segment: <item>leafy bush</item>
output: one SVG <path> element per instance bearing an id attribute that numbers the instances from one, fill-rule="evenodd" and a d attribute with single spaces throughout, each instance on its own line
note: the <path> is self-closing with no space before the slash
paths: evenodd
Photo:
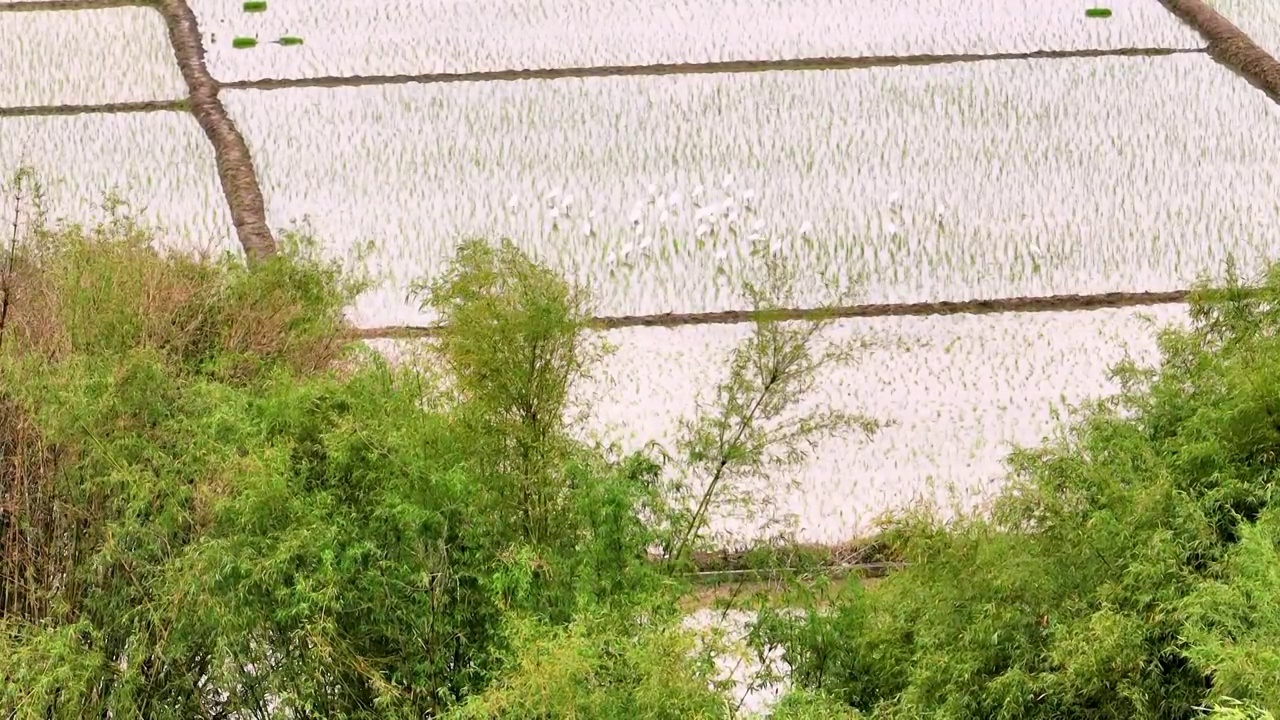
<path id="1" fill-rule="evenodd" d="M 585 331 L 590 298 L 507 243 L 464 242 L 444 275 L 414 289 L 446 322 L 428 349 L 435 372 L 397 368 L 353 344 L 342 311 L 367 282 L 322 257 L 307 236 L 284 233 L 279 255 L 248 267 L 237 259 L 160 253 L 151 232 L 109 200 L 103 223 L 49 225 L 33 175 L 22 171 L 13 184 L 28 227 L 15 223 L 0 275 L 0 709 L 5 717 L 438 717 L 445 713 L 724 718 L 733 713 L 677 623 L 675 570 L 706 538 L 709 518 L 741 481 L 801 462 L 814 439 L 844 429 L 874 430 L 872 421 L 848 414 L 793 411 L 820 367 L 849 358 L 849 347 L 812 353 L 822 324 L 762 322 L 735 355 L 727 377 L 671 455 L 626 454 L 576 441 L 567 430 L 570 389 L 608 349 Z M 762 278 L 746 287 L 761 309 L 784 307 L 796 278 L 766 256 Z"/>
<path id="2" fill-rule="evenodd" d="M 847 704 L 817 692 L 801 689 L 789 693 L 774 707 L 770 716 L 774 720 L 857 720 L 863 716 Z"/>
<path id="3" fill-rule="evenodd" d="M 691 634 L 666 617 L 642 624 L 620 621 L 617 617 L 592 614 L 581 617 L 565 628 L 525 619 L 511 621 L 513 668 L 496 684 L 448 716 L 452 720 L 552 718 L 590 718 L 602 720 L 716 720 L 730 717 L 729 700 L 711 688 L 712 665 L 705 656 L 700 664 L 689 660 L 695 656 L 695 644 Z"/>
<path id="4" fill-rule="evenodd" d="M 148 232 L 124 216 L 91 227 L 33 225 L 5 275 L 8 310 L 0 347 L 0 713 L 8 717 L 369 717 L 433 717 L 488 686 L 511 664 L 509 617 L 528 617 L 552 630 L 605 607 L 625 617 L 668 584 L 645 555 L 655 539 L 639 512 L 662 516 L 655 463 L 637 455 L 615 462 L 567 437 L 562 422 L 565 387 L 590 358 L 580 337 L 585 317 L 566 286 L 512 249 L 465 244 L 449 274 L 427 293 L 453 323 L 437 351 L 453 374 L 447 387 L 352 347 L 341 312 L 359 286 L 303 238 L 286 236 L 285 252 L 248 270 L 231 258 L 202 259 L 154 252 Z M 651 667 L 694 687 L 696 674 L 672 666 L 675 645 L 660 645 L 664 665 Z"/>
<path id="5" fill-rule="evenodd" d="M 72 355 L 113 357 L 144 348 L 155 349 L 181 371 L 214 374 L 233 383 L 282 363 L 300 374 L 325 371 L 340 361 L 348 345 L 343 334 L 343 309 L 368 283 L 366 278 L 345 272 L 339 263 L 320 259 L 315 241 L 293 232 L 281 235 L 282 257 L 250 270 L 233 255 L 213 258 L 158 252 L 151 232 L 122 210 L 118 200 L 105 204 L 106 220 L 89 228 L 79 224 L 47 225 L 37 207 L 29 232 L 6 258 L 12 269 L 4 274 L 7 308 L 2 337 L 15 351 L 55 361 Z M 19 174 L 18 179 L 39 203 L 39 187 L 29 175 Z"/>
<path id="6" fill-rule="evenodd" d="M 986 516 L 968 516 L 947 525 L 918 509 L 887 523 L 886 534 L 910 566 L 866 592 L 853 592 L 829 613 L 810 612 L 802 623 L 768 616 L 759 630 L 763 643 L 785 646 L 799 685 L 820 690 L 855 708 L 881 718 L 1192 718 L 1216 703 L 1224 717 L 1243 710 L 1222 705 L 1229 696 L 1272 714 L 1280 708 L 1280 668 L 1276 653 L 1280 595 L 1275 472 L 1280 440 L 1280 271 L 1273 267 L 1258 290 L 1248 290 L 1233 272 L 1225 289 L 1201 288 L 1192 299 L 1192 327 L 1162 332 L 1160 369 L 1116 368 L 1124 390 L 1116 399 L 1091 406 L 1059 439 L 1040 449 L 1020 451 L 1011 460 L 1014 479 Z"/>

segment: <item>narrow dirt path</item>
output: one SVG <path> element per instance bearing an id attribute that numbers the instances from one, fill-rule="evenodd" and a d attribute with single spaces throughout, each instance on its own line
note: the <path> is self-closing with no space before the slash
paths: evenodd
<path id="1" fill-rule="evenodd" d="M 31 12 L 64 11 L 94 10 L 130 7 L 151 7 L 155 5 L 155 0 L 13 0 L 6 2 L 0 2 L 0 12 Z"/>
<path id="2" fill-rule="evenodd" d="M 674 63 L 577 67 L 367 76 L 330 76 L 290 79 L 266 78 L 225 82 L 224 88 L 271 90 L 308 87 L 355 87 L 376 85 L 511 81 L 542 79 L 661 76 L 670 75 L 727 74 L 815 70 L 841 70 L 925 66 L 982 62 L 1117 57 L 1161 57 L 1175 55 L 1205 53 L 1203 48 L 1171 48 L 1134 47 L 1113 49 L 1059 50 L 982 54 L 928 54 L 896 56 L 821 57 L 772 60 L 740 60 L 697 63 Z"/>
<path id="3" fill-rule="evenodd" d="M 736 324 L 754 322 L 763 318 L 788 321 L 830 318 L 862 318 L 981 314 L 1078 311 L 1177 304 L 1186 302 L 1190 293 L 1187 289 L 1163 292 L 1116 292 L 1084 295 L 1078 294 L 890 304 L 868 304 L 829 308 L 787 308 L 764 312 L 748 310 L 600 317 L 591 319 L 591 326 L 597 329 L 615 329 L 633 327 L 674 327 L 692 325 Z M 398 326 L 360 329 L 357 333 L 361 339 L 431 337 L 439 332 L 440 327 L 422 326 Z"/>
<path id="4" fill-rule="evenodd" d="M 247 144 L 219 99 L 219 85 L 209 73 L 195 15 L 183 0 L 158 0 L 156 7 L 164 18 L 176 59 L 189 91 L 190 110 L 213 146 L 218 174 L 232 217 L 239 241 L 250 264 L 277 254 L 277 246 L 266 219 L 264 200 Z"/>
<path id="5" fill-rule="evenodd" d="M 159 101 L 145 101 L 110 103 L 83 105 L 67 104 L 57 105 L 0 107 L 0 118 L 15 117 L 38 117 L 104 114 L 117 114 L 163 112 L 189 112 L 187 100 L 161 100 Z"/>
<path id="6" fill-rule="evenodd" d="M 1169 11 L 1204 37 L 1208 43 L 1208 52 L 1213 58 L 1239 75 L 1264 92 L 1276 103 L 1280 103 L 1280 62 L 1257 44 L 1245 33 L 1202 0 L 1159 0 Z"/>

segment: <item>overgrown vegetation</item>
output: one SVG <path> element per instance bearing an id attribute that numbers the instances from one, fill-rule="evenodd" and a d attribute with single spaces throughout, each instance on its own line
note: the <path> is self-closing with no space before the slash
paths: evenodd
<path id="1" fill-rule="evenodd" d="M 733 705 L 714 688 L 712 664 L 680 626 L 678 568 L 688 551 L 701 546 L 720 484 L 765 462 L 775 446 L 798 463 L 805 438 L 838 430 L 845 418 L 825 413 L 811 430 L 785 419 L 812 372 L 839 357 L 810 357 L 813 335 L 783 334 L 765 322 L 751 363 L 741 354 L 719 400 L 688 426 L 697 462 L 714 469 L 707 477 L 666 472 L 676 458 L 648 453 L 625 455 L 576 440 L 567 421 L 569 389 L 607 350 L 585 333 L 589 299 L 510 245 L 465 242 L 444 275 L 416 289 L 447 325 L 429 353 L 439 373 L 396 367 L 350 342 L 342 312 L 362 286 L 303 237 L 284 235 L 281 255 L 248 269 L 234 257 L 200 258 L 154 252 L 149 232 L 111 202 L 104 222 L 88 226 L 47 223 L 32 175 L 14 178 L 26 222 L 3 275 L 7 313 L 0 335 L 0 713 L 11 718 L 436 717 L 728 717 Z"/>
<path id="2" fill-rule="evenodd" d="M 1280 710 L 1280 508 L 1275 504 L 1280 430 L 1280 268 L 1272 268 L 1257 290 L 1249 290 L 1233 272 L 1224 289 L 1201 288 L 1192 299 L 1190 328 L 1165 330 L 1161 337 L 1162 365 L 1158 370 L 1125 365 L 1116 369 L 1124 390 L 1117 398 L 1093 405 L 1053 443 L 1012 457 L 1013 481 L 987 513 L 943 524 L 921 508 L 886 523 L 886 533 L 909 566 L 867 592 L 854 588 L 828 613 L 811 612 L 800 622 L 774 615 L 759 627 L 761 643 L 784 645 L 798 682 L 876 718 L 1193 718 L 1215 706 L 1222 717 L 1260 717 Z"/>
<path id="3" fill-rule="evenodd" d="M 301 236 L 285 234 L 282 254 L 250 270 L 234 258 L 198 258 L 154 252 L 150 233 L 111 203 L 105 221 L 89 226 L 48 223 L 32 175 L 20 173 L 8 197 L 19 198 L 0 276 L 0 711 L 5 718 L 560 718 L 725 719 L 737 716 L 741 695 L 726 692 L 706 647 L 679 624 L 690 552 L 715 541 L 711 519 L 750 502 L 762 482 L 803 462 L 814 441 L 831 434 L 875 432 L 876 419 L 807 407 L 804 400 L 827 367 L 855 361 L 864 343 L 832 344 L 820 324 L 760 321 L 673 447 L 627 454 L 581 441 L 569 389 L 607 359 L 609 348 L 586 328 L 591 298 L 507 243 L 464 242 L 446 272 L 415 290 L 446 324 L 420 367 L 392 365 L 350 340 L 342 311 L 365 285 Z M 811 599 L 799 614 L 765 603 L 752 638 L 759 654 L 782 649 L 795 687 L 774 710 L 780 720 L 856 718 L 1271 718 L 1280 705 L 1280 506 L 1272 502 L 1280 430 L 1280 275 L 1279 265 L 1250 290 L 1233 274 L 1226 287 L 1196 292 L 1190 328 L 1163 332 L 1161 368 L 1118 367 L 1123 393 L 1090 406 L 1054 442 L 1012 456 L 1013 481 L 989 509 L 943 522 L 927 507 L 886 518 L 876 549 L 908 563 L 874 586 L 805 576 L 786 600 Z M 800 279 L 763 249 L 745 290 L 760 310 L 787 306 Z"/>

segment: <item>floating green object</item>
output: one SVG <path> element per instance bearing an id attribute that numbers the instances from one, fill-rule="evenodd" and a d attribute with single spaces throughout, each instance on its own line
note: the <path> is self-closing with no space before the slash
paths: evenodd
<path id="1" fill-rule="evenodd" d="M 282 36 L 279 40 L 275 41 L 278 44 L 284 46 L 295 46 L 304 44 L 302 38 L 295 36 Z"/>
<path id="2" fill-rule="evenodd" d="M 264 12 L 267 8 L 267 4 L 266 0 L 246 0 L 243 4 L 243 8 L 245 12 Z"/>
<path id="3" fill-rule="evenodd" d="M 237 37 L 232 40 L 232 44 L 234 48 L 241 49 L 252 48 L 258 44 L 257 38 L 247 37 Z"/>
<path id="4" fill-rule="evenodd" d="M 1112 10 L 1108 8 L 1091 8 L 1086 10 L 1086 17 L 1095 18 L 1107 18 L 1112 16 Z"/>

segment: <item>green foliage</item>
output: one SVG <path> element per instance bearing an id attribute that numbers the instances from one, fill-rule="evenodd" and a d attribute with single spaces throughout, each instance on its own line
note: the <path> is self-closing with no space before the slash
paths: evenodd
<path id="1" fill-rule="evenodd" d="M 807 280 L 761 245 L 753 251 L 757 266 L 742 281 L 744 293 L 759 316 L 751 335 L 733 349 L 725 378 L 715 387 L 712 402 L 699 402 L 696 416 L 682 420 L 682 431 L 675 448 L 683 476 L 667 493 L 692 509 L 664 550 L 672 561 L 680 562 L 707 537 L 710 509 L 738 508 L 761 518 L 769 509 L 768 494 L 760 492 L 760 483 L 775 483 L 804 464 L 815 444 L 826 438 L 857 432 L 871 434 L 881 425 L 873 418 L 821 407 L 803 412 L 799 409 L 826 369 L 852 365 L 869 342 L 861 336 L 838 342 L 825 333 L 832 325 L 831 317 L 809 322 L 781 322 L 768 314 L 794 305 L 801 284 Z M 848 304 L 854 295 L 852 291 L 824 278 L 830 307 Z M 766 518 L 762 529 L 775 529 L 772 518 Z"/>
<path id="2" fill-rule="evenodd" d="M 13 297 L 4 332 L 13 340 L 13 352 L 57 360 L 71 356 L 119 357 L 139 348 L 154 348 L 177 370 L 241 382 L 282 365 L 302 374 L 324 370 L 341 360 L 345 347 L 343 310 L 368 284 L 364 278 L 344 272 L 340 264 L 320 258 L 315 241 L 290 232 L 281 237 L 282 257 L 251 271 L 231 254 L 212 259 L 156 252 L 152 231 L 136 222 L 120 199 L 109 198 L 105 204 L 106 220 L 89 228 L 79 224 L 47 225 L 40 205 L 39 185 L 33 186 L 30 228 L 12 259 L 14 267 L 9 284 Z M 23 174 L 26 186 L 35 182 Z"/>
<path id="3" fill-rule="evenodd" d="M 589 612 L 633 616 L 671 585 L 644 556 L 655 537 L 640 515 L 661 516 L 656 463 L 637 455 L 615 463 L 564 435 L 565 386 L 584 365 L 583 317 L 564 285 L 509 249 L 492 252 L 468 244 L 430 298 L 458 322 L 437 349 L 443 365 L 452 371 L 448 386 L 350 347 L 340 312 L 355 288 L 336 265 L 313 258 L 302 238 L 286 238 L 286 252 L 249 270 L 231 260 L 167 256 L 150 250 L 147 233 L 124 216 L 95 227 L 35 227 L 17 262 L 14 312 L 0 359 L 0 508 L 0 565 L 0 715 L 19 718 L 97 716 L 171 718 L 272 716 L 370 718 L 437 716 L 520 664 L 512 655 L 512 617 L 527 617 L 553 632 Z M 673 659 L 677 644 L 654 635 L 653 682 L 641 678 L 634 691 L 650 699 L 671 679 L 697 686 Z M 642 654 L 621 665 L 629 674 L 652 658 Z"/>
<path id="4" fill-rule="evenodd" d="M 863 716 L 847 704 L 818 692 L 800 689 L 789 693 L 772 709 L 770 716 L 771 720 L 857 720 Z"/>
<path id="5" fill-rule="evenodd" d="M 1186 599 L 1187 623 L 1183 635 L 1190 645 L 1186 653 L 1197 666 L 1214 670 L 1213 702 L 1224 702 L 1229 698 L 1246 698 L 1273 712 L 1280 707 L 1280 604 L 1274 599 L 1280 596 L 1280 508 L 1269 507 L 1256 522 L 1242 528 L 1239 543 L 1233 548 L 1223 564 L 1220 576 L 1206 581 Z"/>
<path id="6" fill-rule="evenodd" d="M 753 495 L 754 484 L 802 462 L 815 439 L 877 427 L 869 417 L 799 408 L 824 367 L 852 362 L 866 342 L 835 343 L 816 325 L 763 320 L 733 354 L 724 379 L 670 453 L 621 456 L 574 439 L 570 388 L 608 353 L 588 332 L 588 297 L 507 243 L 464 242 L 444 276 L 415 288 L 446 324 L 427 349 L 436 374 L 397 368 L 351 345 L 342 310 L 363 286 L 299 234 L 282 237 L 283 253 L 250 269 L 230 257 L 196 258 L 155 252 L 151 235 L 111 202 L 102 224 L 47 226 L 36 202 L 22 242 L 5 258 L 0 353 L 0 715 L 16 718 L 143 717 L 542 718 L 730 718 L 735 704 L 718 691 L 709 657 L 678 624 L 676 568 L 705 540 L 712 515 Z M 1092 405 L 1052 443 L 1011 456 L 1012 482 L 986 512 L 943 522 L 926 507 L 888 519 L 875 548 L 909 564 L 873 587 L 852 583 L 829 608 L 813 605 L 800 617 L 766 607 L 753 633 L 758 650 L 784 648 L 796 688 L 777 708 L 778 718 L 1082 718 L 1093 719 L 1272 718 L 1280 707 L 1280 511 L 1274 500 L 1280 426 L 1280 275 L 1278 265 L 1253 289 L 1231 274 L 1227 287 L 1194 294 L 1191 329 L 1162 332 L 1160 368 L 1118 367 L 1121 395 Z M 766 254 L 747 290 L 759 310 L 785 306 L 798 279 Z M 38 188 L 23 174 L 15 179 L 38 201 Z"/>
<path id="7" fill-rule="evenodd" d="M 514 668 L 498 683 L 447 717 L 453 720 L 552 718 L 587 718 L 602 720 L 716 720 L 729 717 L 728 700 L 711 688 L 711 662 L 690 663 L 695 647 L 693 638 L 669 619 L 639 624 L 618 621 L 616 617 L 586 615 L 564 628 L 527 620 L 513 620 L 511 627 Z"/>
<path id="8" fill-rule="evenodd" d="M 565 412 L 570 386 L 595 358 L 584 330 L 589 317 L 584 296 L 550 271 L 535 264 L 508 241 L 496 247 L 480 241 L 463 243 L 451 268 L 428 286 L 418 285 L 445 325 L 437 349 L 460 400 L 458 414 L 480 436 L 495 443 L 480 458 L 503 458 L 489 470 L 503 479 L 492 510 L 516 519 L 533 542 L 543 542 L 555 531 L 550 524 L 569 500 L 569 479 L 559 461 L 574 443 L 565 434 Z"/>
<path id="9" fill-rule="evenodd" d="M 1010 460 L 1015 479 L 985 516 L 970 516 L 945 524 L 919 508 L 889 522 L 885 536 L 911 565 L 868 591 L 852 593 L 829 613 L 812 612 L 800 622 L 767 616 L 758 631 L 762 644 L 785 646 L 798 683 L 880 718 L 1188 718 L 1201 716 L 1210 705 L 1223 717 L 1280 709 L 1280 666 L 1274 649 L 1280 637 L 1280 570 L 1275 497 L 1280 401 L 1280 271 L 1279 266 L 1268 273 L 1260 290 L 1249 290 L 1233 275 L 1225 290 L 1200 289 L 1193 298 L 1191 328 L 1162 332 L 1160 369 L 1117 368 L 1124 390 L 1118 398 L 1086 408 L 1083 417 L 1047 447 L 1021 451 Z M 1247 705 L 1228 706 L 1229 696 Z"/>

